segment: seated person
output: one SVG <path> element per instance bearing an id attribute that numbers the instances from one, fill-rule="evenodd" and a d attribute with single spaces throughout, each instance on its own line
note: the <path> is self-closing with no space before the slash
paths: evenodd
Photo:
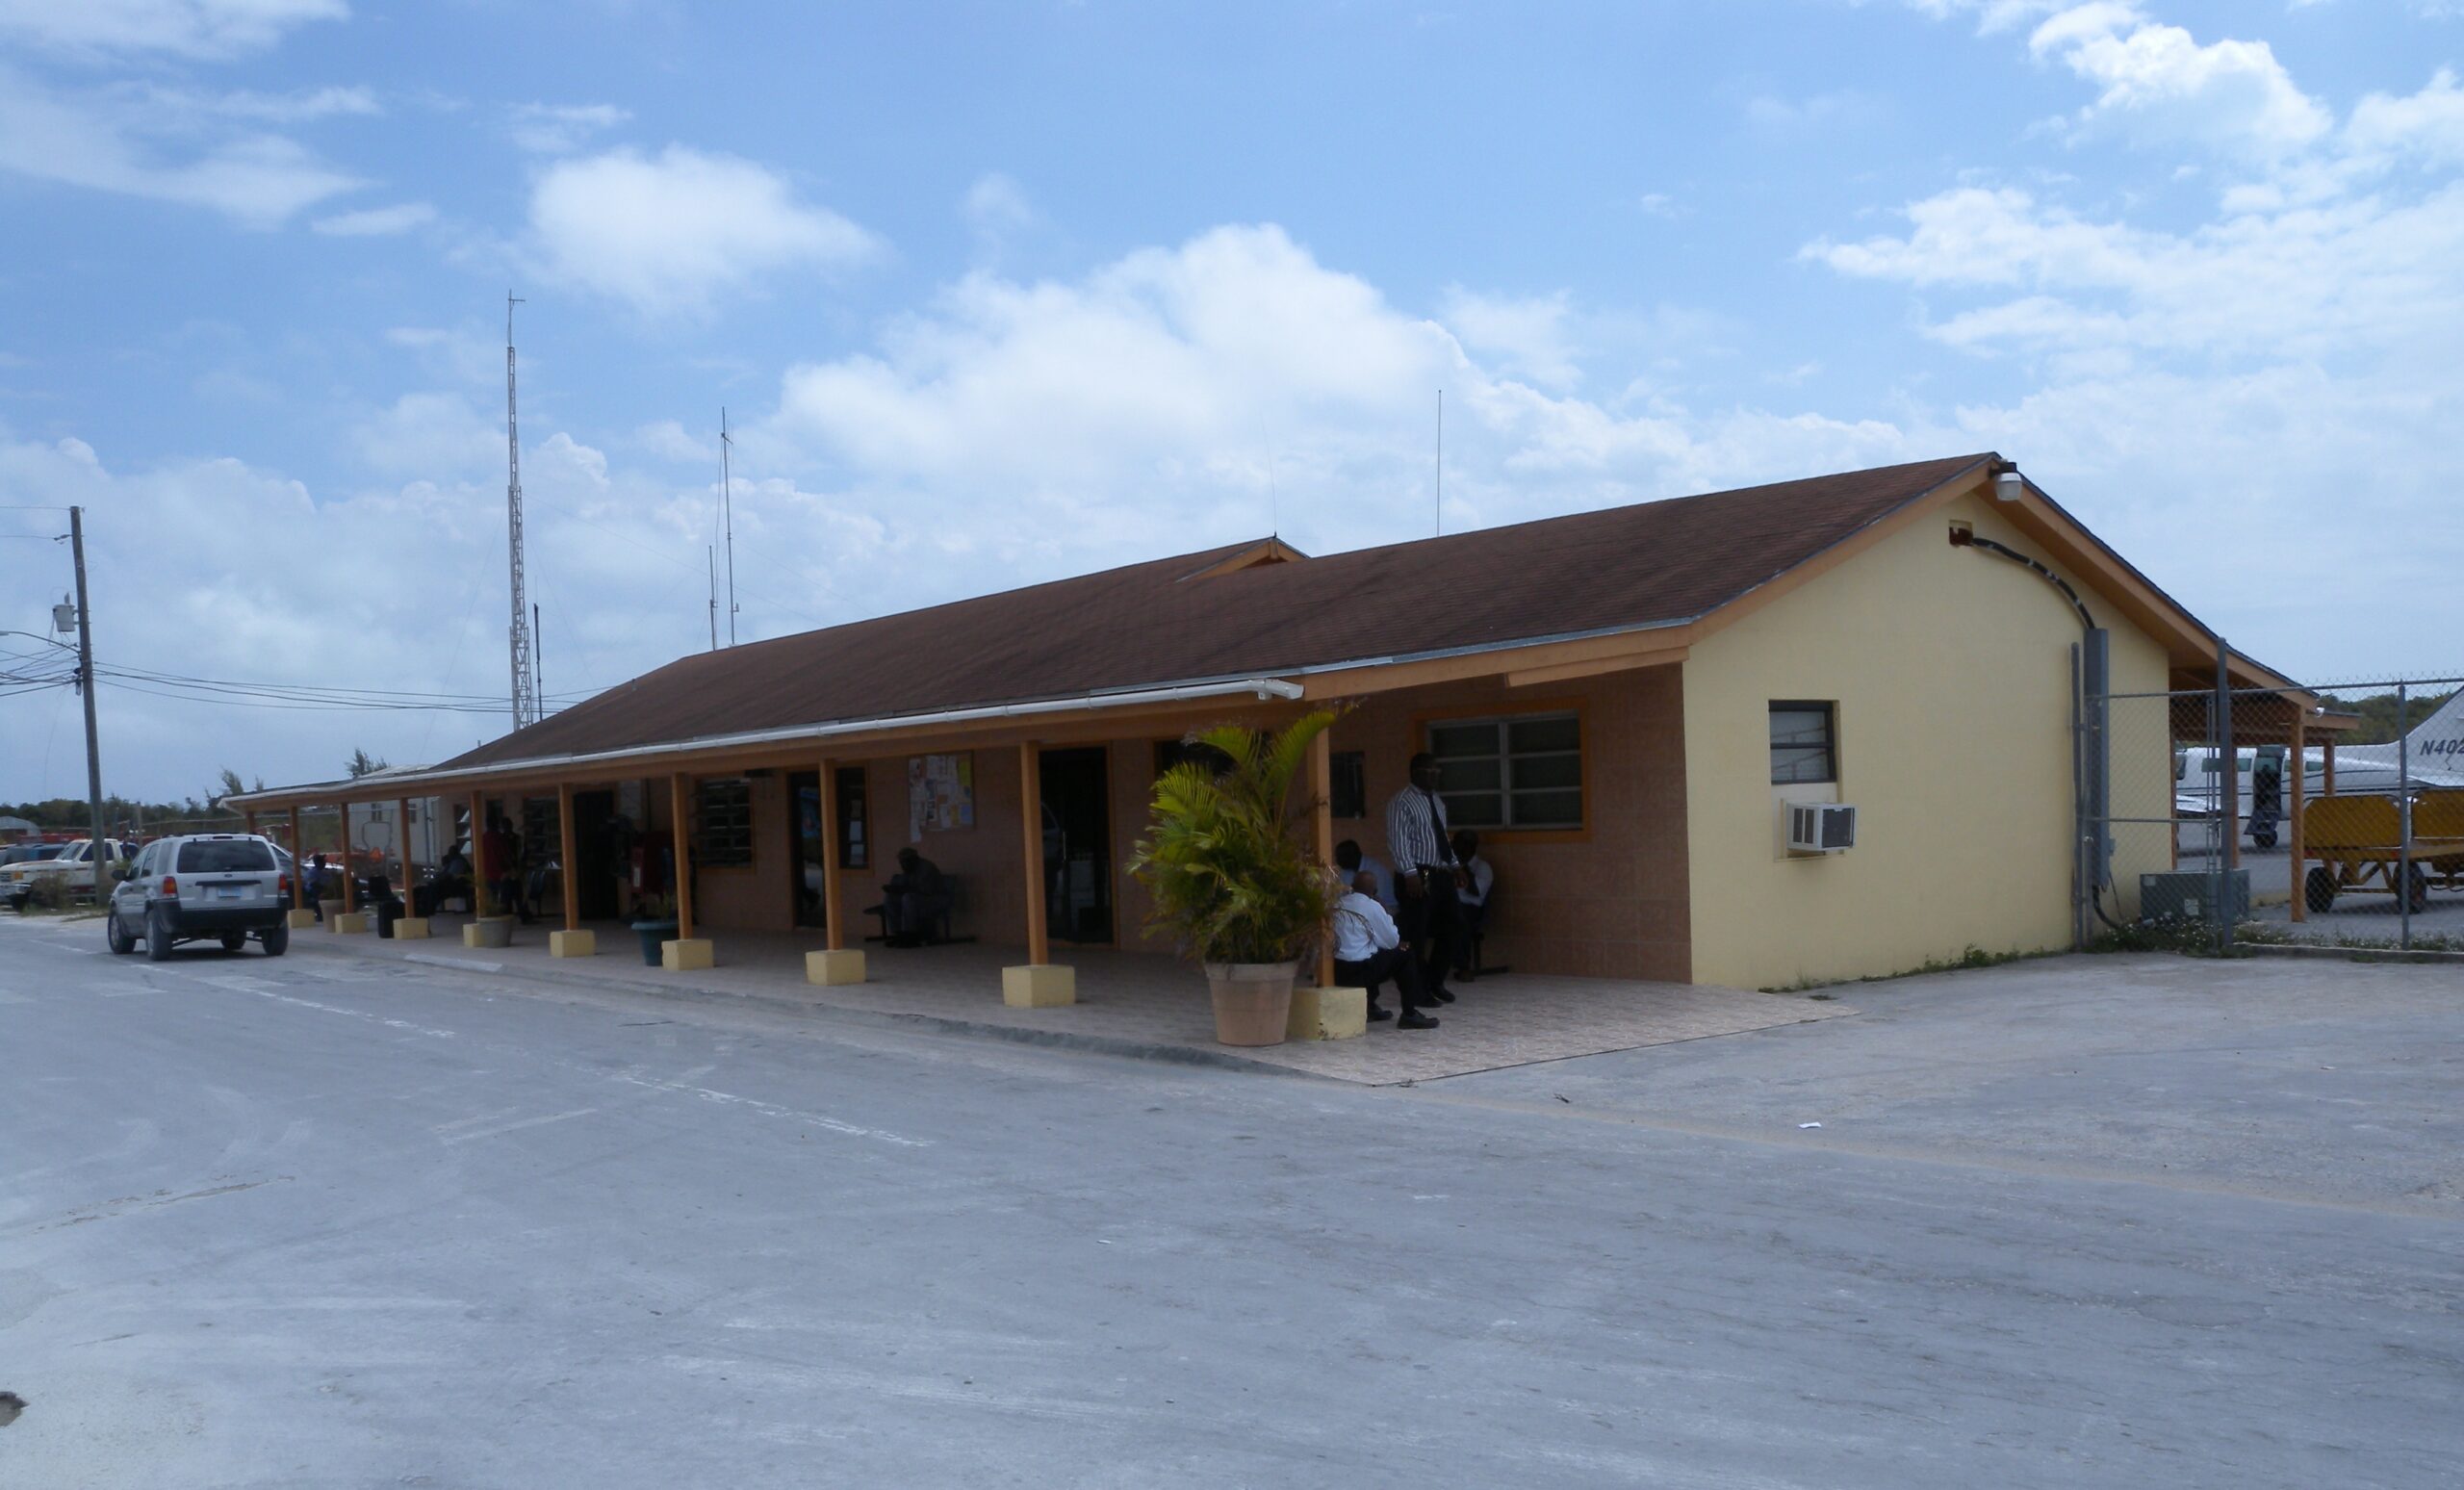
<path id="1" fill-rule="evenodd" d="M 1456 861 L 1461 867 L 1456 896 L 1463 922 L 1461 951 L 1466 963 L 1453 971 L 1461 981 L 1472 981 L 1476 972 L 1476 939 L 1484 929 L 1486 912 L 1494 883 L 1494 869 L 1478 853 L 1479 841 L 1476 834 L 1467 829 L 1455 833 L 1450 840 Z"/>
<path id="2" fill-rule="evenodd" d="M 471 879 L 472 865 L 464 844 L 457 842 L 445 856 L 428 883 L 415 886 L 413 890 L 414 913 L 423 916 L 434 914 L 446 900 L 459 897 L 467 900 L 473 893 Z"/>
<path id="3" fill-rule="evenodd" d="M 884 917 L 886 946 L 920 947 L 952 903 L 941 870 L 911 846 L 898 850 L 899 872 L 884 885 L 885 901 L 879 909 Z"/>
<path id="4" fill-rule="evenodd" d="M 1373 857 L 1364 856 L 1356 840 L 1347 838 L 1338 843 L 1333 851 L 1340 883 L 1348 886 L 1362 873 L 1368 874 L 1375 883 L 1371 896 L 1392 916 L 1399 910 L 1391 870 Z"/>
<path id="5" fill-rule="evenodd" d="M 1391 1016 L 1377 1002 L 1378 988 L 1390 978 L 1396 982 L 1400 1012 L 1398 1028 L 1415 1030 L 1435 1028 L 1440 1021 L 1424 1014 L 1419 963 L 1403 949 L 1395 921 L 1374 897 L 1375 881 L 1363 871 L 1352 880 L 1352 889 L 1337 903 L 1333 916 L 1335 976 L 1339 987 L 1362 987 L 1367 992 L 1369 1019 L 1373 1023 Z"/>

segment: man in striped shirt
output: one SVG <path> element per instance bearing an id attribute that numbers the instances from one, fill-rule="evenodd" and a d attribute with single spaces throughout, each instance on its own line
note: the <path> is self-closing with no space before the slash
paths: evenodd
<path id="1" fill-rule="evenodd" d="M 1401 928 L 1421 967 L 1426 996 L 1440 1003 L 1452 1003 L 1455 997 L 1443 981 L 1461 956 L 1462 919 L 1456 893 L 1459 868 L 1452 850 L 1444 803 L 1436 792 L 1441 778 L 1434 757 L 1424 752 L 1413 756 L 1410 764 L 1411 784 L 1390 798 L 1386 810 L 1387 835 L 1401 903 Z"/>

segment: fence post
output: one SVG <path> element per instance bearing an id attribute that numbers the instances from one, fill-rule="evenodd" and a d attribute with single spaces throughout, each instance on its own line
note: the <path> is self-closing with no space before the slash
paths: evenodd
<path id="1" fill-rule="evenodd" d="M 2397 690 L 2398 706 L 2396 718 L 2398 731 L 2400 839 L 2397 896 L 2400 918 L 2400 946 L 2407 950 L 2411 948 L 2410 926 L 2412 911 L 2412 843 L 2413 837 L 2412 798 L 2410 788 L 2408 736 L 2411 732 L 2407 683 L 2400 680 Z"/>

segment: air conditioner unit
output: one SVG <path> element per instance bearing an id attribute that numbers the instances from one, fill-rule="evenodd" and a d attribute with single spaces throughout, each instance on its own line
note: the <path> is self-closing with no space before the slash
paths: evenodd
<path id="1" fill-rule="evenodd" d="M 1835 804 L 1789 804 L 1788 809 L 1788 850 L 1797 854 L 1832 854 L 1851 848 L 1856 844 L 1857 809 L 1854 806 Z"/>

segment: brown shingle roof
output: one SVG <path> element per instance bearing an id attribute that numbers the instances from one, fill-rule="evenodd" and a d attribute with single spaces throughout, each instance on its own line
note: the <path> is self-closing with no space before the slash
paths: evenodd
<path id="1" fill-rule="evenodd" d="M 1734 600 L 1994 456 L 1978 454 L 1607 509 L 1192 578 L 1251 545 L 1236 545 L 681 658 L 437 768 L 635 748 L 714 735 L 902 715 L 1300 669 L 1687 621 Z"/>

